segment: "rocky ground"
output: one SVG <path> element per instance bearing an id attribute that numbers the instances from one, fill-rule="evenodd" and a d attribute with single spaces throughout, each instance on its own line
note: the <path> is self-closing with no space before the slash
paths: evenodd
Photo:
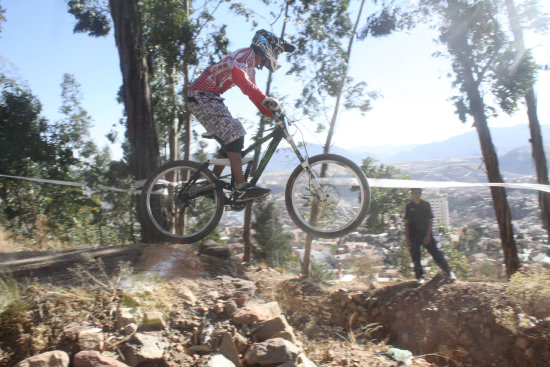
<path id="1" fill-rule="evenodd" d="M 39 266 L 20 255 L 4 256 L 3 268 L 11 269 L 16 279 L 29 283 L 29 274 L 38 280 L 21 293 L 20 301 L 0 313 L 0 366 L 32 366 L 32 358 L 48 359 L 46 366 L 209 366 L 213 367 L 234 366 L 356 366 L 550 366 L 550 319 L 524 316 L 507 293 L 505 284 L 452 282 L 436 277 L 420 287 L 413 282 L 384 285 L 317 283 L 266 268 L 245 268 L 224 248 L 205 246 L 199 251 L 181 246 L 138 246 L 124 255 L 91 254 L 85 267 L 81 255 L 66 256 Z M 131 272 L 119 271 L 115 265 L 125 258 L 131 260 Z"/>

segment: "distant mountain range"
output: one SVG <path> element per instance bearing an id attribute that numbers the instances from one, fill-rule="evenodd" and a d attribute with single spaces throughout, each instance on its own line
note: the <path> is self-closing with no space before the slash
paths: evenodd
<path id="1" fill-rule="evenodd" d="M 331 148 L 331 153 L 343 155 L 360 165 L 363 159 L 367 157 L 372 157 L 383 163 L 401 166 L 402 163 L 435 160 L 441 161 L 441 164 L 449 164 L 449 160 L 463 158 L 469 158 L 481 162 L 476 158 L 481 156 L 479 141 L 475 130 L 467 133 L 450 138 L 444 141 L 416 145 L 365 147 L 351 149 L 347 150 L 336 146 Z M 512 127 L 491 128 L 491 135 L 498 154 L 500 167 L 503 172 L 509 172 L 524 175 L 533 175 L 535 171 L 531 156 L 530 133 L 527 125 L 517 125 Z M 267 168 L 268 172 L 290 171 L 299 163 L 289 148 L 277 150 Z M 307 144 L 307 149 L 309 156 L 322 153 L 322 146 L 314 144 Z M 541 125 L 542 138 L 548 137 L 547 143 L 550 143 L 550 125 Z M 550 165 L 550 145 L 547 149 L 547 156 Z"/>
<path id="2" fill-rule="evenodd" d="M 357 154 L 367 154 L 383 162 L 389 162 L 415 161 L 431 159 L 472 157 L 480 156 L 481 152 L 477 132 L 472 131 L 467 133 L 456 136 L 443 141 L 420 145 L 398 146 L 386 146 L 369 148 L 369 147 L 360 148 L 351 150 L 350 153 Z M 502 155 L 516 149 L 523 148 L 529 145 L 530 133 L 527 125 L 514 125 L 516 126 L 497 128 L 491 128 L 491 135 L 498 154 Z M 550 125 L 542 125 L 541 130 L 543 138 L 546 136 L 550 137 Z"/>

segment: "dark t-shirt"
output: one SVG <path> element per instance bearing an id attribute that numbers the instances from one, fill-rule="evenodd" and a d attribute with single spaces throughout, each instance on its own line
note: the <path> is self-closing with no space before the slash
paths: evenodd
<path id="1" fill-rule="evenodd" d="M 406 207 L 405 214 L 405 218 L 409 223 L 409 227 L 410 235 L 411 239 L 420 239 L 425 237 L 427 233 L 428 229 L 428 222 L 433 219 L 433 215 L 430 204 L 422 199 L 420 203 L 416 204 L 411 200 Z"/>

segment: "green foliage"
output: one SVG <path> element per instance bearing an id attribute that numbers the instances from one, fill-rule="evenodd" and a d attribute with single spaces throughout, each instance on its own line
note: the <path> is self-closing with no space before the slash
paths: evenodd
<path id="1" fill-rule="evenodd" d="M 152 71 L 151 77 L 154 119 L 159 133 L 160 146 L 170 145 L 169 149 L 174 156 L 178 157 L 179 151 L 186 148 L 184 139 L 184 146 L 174 144 L 181 134 L 192 134 L 192 131 L 186 131 L 186 120 L 191 117 L 186 113 L 186 92 L 189 83 L 193 78 L 193 73 L 202 69 L 206 63 L 212 63 L 218 61 L 227 51 L 228 42 L 225 25 L 218 26 L 213 23 L 215 13 L 220 3 L 208 2 L 200 5 L 205 11 L 198 11 L 193 8 L 193 1 L 188 1 L 189 7 L 177 0 L 143 0 L 139 2 L 142 18 L 144 41 L 148 54 Z"/>
<path id="2" fill-rule="evenodd" d="M 465 253 L 461 251 L 458 241 L 454 240 L 451 235 L 449 228 L 442 224 L 438 224 L 436 229 L 440 236 L 440 241 L 439 243 L 446 259 L 450 266 L 459 278 L 467 278 L 471 273 L 471 267 Z"/>
<path id="3" fill-rule="evenodd" d="M 311 261 L 310 266 L 311 270 L 310 268 L 309 278 L 314 281 L 318 282 L 320 281 L 333 280 L 337 278 L 337 276 L 335 272 L 331 270 L 326 269 L 314 261 Z"/>
<path id="4" fill-rule="evenodd" d="M 255 231 L 254 238 L 258 246 L 255 255 L 258 260 L 264 260 L 270 267 L 283 267 L 293 261 L 294 257 L 291 242 L 293 238 L 292 234 L 284 231 L 273 201 L 263 201 L 254 206 L 254 220 L 251 227 Z"/>
<path id="5" fill-rule="evenodd" d="M 196 230 L 205 226 L 207 222 L 211 217 L 214 210 L 212 206 L 212 199 L 206 197 L 202 197 L 198 199 L 198 207 L 197 209 L 200 214 L 197 219 L 197 223 L 193 227 L 191 230 L 192 231 Z M 219 227 L 216 227 L 205 239 L 212 240 L 217 243 L 223 243 L 220 232 L 219 231 Z"/>
<path id="6" fill-rule="evenodd" d="M 297 47 L 296 51 L 289 55 L 292 65 L 289 74 L 295 74 L 304 84 L 301 95 L 295 104 L 309 117 L 318 121 L 319 117 L 324 115 L 333 104 L 336 98 L 342 97 L 345 109 L 358 109 L 362 114 L 371 109 L 371 100 L 377 97 L 377 92 L 366 92 L 366 82 L 355 83 L 348 73 L 348 67 L 350 60 L 351 45 L 355 37 L 354 28 L 349 9 L 349 1 L 334 2 L 322 0 L 305 4 L 297 4 L 295 10 L 300 12 L 302 19 L 297 25 L 298 29 L 292 40 Z"/>
<path id="7" fill-rule="evenodd" d="M 91 36 L 99 37 L 107 35 L 110 31 L 109 12 L 108 2 L 103 0 L 68 0 L 67 4 L 69 8 L 69 13 L 75 16 L 77 22 L 74 27 L 74 32 L 88 33 Z"/>
<path id="8" fill-rule="evenodd" d="M 411 263 L 411 259 L 409 250 L 406 244 L 404 233 L 400 233 L 396 242 L 395 251 L 391 254 L 385 257 L 384 264 L 387 266 L 391 266 L 396 268 L 401 276 L 405 278 L 409 278 L 412 274 L 410 265 Z"/>
<path id="9" fill-rule="evenodd" d="M 381 10 L 370 15 L 367 18 L 366 24 L 361 31 L 359 35 L 359 39 L 363 39 L 370 35 L 374 37 L 380 37 L 389 35 L 396 31 L 408 30 L 415 26 L 414 14 L 405 10 L 401 7 L 396 5 L 395 1 L 391 1 L 384 4 Z"/>
<path id="10" fill-rule="evenodd" d="M 7 306 L 11 304 L 20 300 L 22 291 L 24 291 L 23 287 L 10 275 L 2 272 L 0 275 L 0 313 L 4 311 Z"/>
<path id="11" fill-rule="evenodd" d="M 501 109 L 508 114 L 511 114 L 518 109 L 518 102 L 524 97 L 526 93 L 533 85 L 537 67 L 530 52 L 525 53 L 518 61 L 515 49 L 509 49 L 502 54 L 495 68 L 494 81 L 492 87 L 492 93 L 496 98 Z"/>
<path id="12" fill-rule="evenodd" d="M 46 120 L 40 117 L 42 107 L 39 101 L 27 90 L 22 88 L 14 81 L 0 75 L 0 86 L 1 90 L 0 101 L 0 172 L 13 175 L 24 175 L 31 171 L 36 164 L 55 164 L 55 148 L 48 138 L 49 128 Z"/>
<path id="13" fill-rule="evenodd" d="M 0 78 L 2 90 L 0 105 L 0 171 L 7 174 L 77 182 L 84 182 L 91 187 L 101 184 L 131 189 L 132 184 L 127 165 L 123 162 L 112 162 L 108 150 L 98 151 L 89 134 L 91 119 L 81 106 L 80 87 L 71 75 L 65 75 L 62 87 L 62 103 L 61 110 L 65 117 L 53 124 L 40 116 L 41 107 L 39 102 L 30 92 L 20 86 L 16 81 Z M 17 180 L 3 179 L 0 183 L 2 219 L 4 227 L 15 236 L 31 239 L 36 249 L 62 245 L 72 246 L 128 242 L 135 242 L 134 233 L 135 216 L 132 215 L 131 195 L 109 192 L 86 192 L 81 188 L 49 184 L 40 184 Z M 23 141 L 28 144 L 14 144 Z"/>
<path id="14" fill-rule="evenodd" d="M 371 188 L 371 204 L 369 212 L 369 216 L 367 222 L 367 228 L 376 233 L 382 233 L 386 231 L 388 218 L 394 215 L 403 213 L 406 203 L 410 200 L 410 196 L 408 190 L 391 188 Z M 411 179 L 408 175 L 402 173 L 396 168 L 392 166 L 381 164 L 377 164 L 376 160 L 370 157 L 368 157 L 363 160 L 361 167 L 362 170 L 368 178 L 393 179 Z"/>
<path id="15" fill-rule="evenodd" d="M 5 22 L 6 20 L 5 15 L 4 17 L 5 11 L 5 10 L 0 4 L 0 33 L 2 30 L 2 22 Z"/>
<path id="16" fill-rule="evenodd" d="M 510 114 L 517 109 L 518 102 L 532 86 L 536 71 L 536 67 L 530 53 L 518 56 L 507 34 L 500 23 L 501 14 L 504 6 L 501 2 L 493 0 L 476 1 L 458 0 L 443 2 L 432 0 L 422 0 L 419 7 L 426 13 L 432 13 L 440 17 L 439 29 L 440 35 L 438 39 L 447 46 L 449 53 L 453 58 L 453 70 L 455 74 L 454 85 L 460 90 L 460 94 L 453 98 L 459 118 L 465 123 L 467 116 L 481 112 L 472 110 L 485 107 L 484 114 L 489 115 L 496 115 L 497 107 L 489 105 L 483 106 L 471 105 L 468 93 L 468 88 L 477 87 L 482 95 L 492 93 L 501 109 L 506 113 Z M 468 80 L 471 72 L 475 80 Z"/>
<path id="17" fill-rule="evenodd" d="M 476 253 L 485 251 L 486 249 L 484 245 L 481 241 L 483 237 L 484 230 L 482 226 L 478 224 L 474 223 L 463 228 L 457 244 L 457 249 L 468 256 Z"/>
<path id="18" fill-rule="evenodd" d="M 366 254 L 361 256 L 353 256 L 345 261 L 345 267 L 350 269 L 352 274 L 354 274 L 360 282 L 363 282 L 367 284 L 371 284 L 375 279 L 375 275 L 376 271 L 374 267 L 378 263 Z"/>

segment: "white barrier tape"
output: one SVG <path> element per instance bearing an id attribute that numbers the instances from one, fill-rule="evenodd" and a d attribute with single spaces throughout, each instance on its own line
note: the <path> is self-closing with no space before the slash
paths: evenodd
<path id="1" fill-rule="evenodd" d="M 93 186 L 95 187 L 90 187 L 83 183 L 75 182 L 71 182 L 58 180 L 54 180 L 37 178 L 31 178 L 19 176 L 15 176 L 0 174 L 0 177 L 4 177 L 8 178 L 17 179 L 36 182 L 43 183 L 48 183 L 69 186 L 87 188 L 91 190 L 98 189 L 103 190 L 107 190 L 119 192 L 128 192 L 132 190 L 127 190 L 118 188 L 101 185 Z"/>
<path id="2" fill-rule="evenodd" d="M 537 190 L 550 193 L 550 185 L 537 184 L 531 183 L 471 183 L 452 181 L 431 181 L 409 180 L 384 179 L 368 178 L 369 185 L 373 187 L 396 188 L 441 188 L 464 187 L 501 187 L 517 189 Z"/>
<path id="3" fill-rule="evenodd" d="M 432 181 L 410 180 L 384 179 L 368 178 L 368 182 L 371 187 L 392 188 L 442 188 L 465 187 L 500 187 L 517 189 L 536 190 L 550 193 L 550 185 L 546 185 L 530 183 L 471 183 L 452 181 Z M 4 177 L 44 183 L 48 183 L 93 189 L 107 190 L 119 192 L 136 192 L 140 190 L 129 190 L 100 185 L 89 187 L 84 183 L 45 179 L 6 175 L 0 174 L 0 177 Z M 136 182 L 136 189 L 140 189 L 146 180 L 140 180 Z"/>

